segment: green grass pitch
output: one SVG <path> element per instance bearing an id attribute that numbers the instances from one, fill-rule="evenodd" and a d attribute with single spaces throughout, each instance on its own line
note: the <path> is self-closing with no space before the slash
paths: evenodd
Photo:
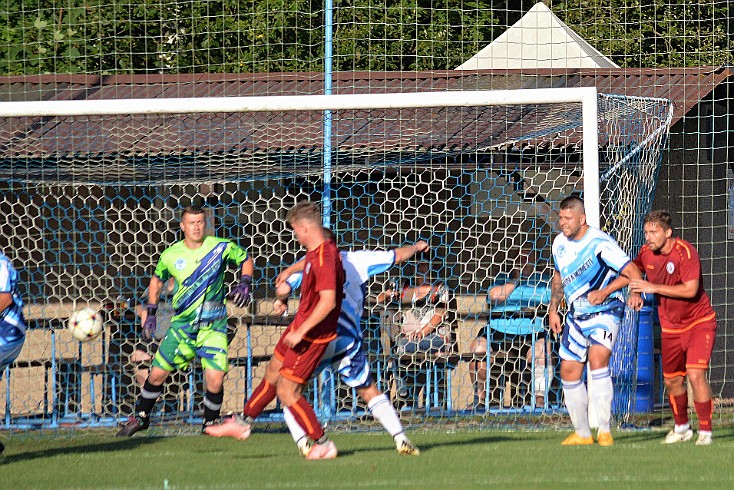
<path id="1" fill-rule="evenodd" d="M 563 447 L 559 444 L 568 431 L 422 430 L 410 432 L 410 436 L 423 452 L 419 457 L 400 456 L 396 453 L 390 437 L 383 433 L 332 433 L 341 455 L 334 461 L 305 461 L 298 454 L 290 437 L 283 433 L 253 433 L 249 441 L 221 440 L 203 436 L 165 437 L 142 433 L 130 439 L 116 439 L 112 429 L 77 434 L 1 435 L 7 447 L 0 461 L 0 482 L 3 489 L 179 489 L 300 488 L 431 488 L 470 489 L 490 486 L 509 488 L 734 488 L 734 427 L 716 428 L 714 445 L 698 448 L 693 442 L 669 446 L 659 444 L 665 432 L 658 430 L 614 432 L 616 443 L 614 447 Z"/>

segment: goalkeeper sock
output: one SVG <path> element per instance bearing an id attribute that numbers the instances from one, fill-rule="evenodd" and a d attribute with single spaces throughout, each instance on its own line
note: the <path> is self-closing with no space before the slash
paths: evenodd
<path id="1" fill-rule="evenodd" d="M 588 411 L 588 395 L 586 385 L 580 380 L 572 381 L 562 380 L 562 384 L 565 402 L 574 428 L 578 435 L 585 438 L 591 436 L 591 431 L 589 426 Z"/>
<path id="2" fill-rule="evenodd" d="M 148 379 L 146 379 L 138 400 L 136 406 L 136 413 L 145 413 L 144 417 L 149 417 L 154 407 L 157 400 L 163 392 L 163 385 L 157 386 L 151 384 Z"/>
<path id="3" fill-rule="evenodd" d="M 276 387 L 270 384 L 267 380 L 263 379 L 262 381 L 253 392 L 251 397 L 248 400 L 243 410 L 243 415 L 254 419 L 258 417 L 269 403 L 275 399 L 276 395 Z"/>
<path id="4" fill-rule="evenodd" d="M 597 414 L 598 432 L 610 432 L 611 406 L 613 395 L 613 383 L 610 375 L 610 371 L 608 367 L 604 367 L 596 370 L 591 370 L 589 373 L 593 380 L 593 388 L 592 396 L 589 402 L 593 404 Z"/>
<path id="5" fill-rule="evenodd" d="M 217 420 L 220 416 L 220 412 L 223 400 L 223 387 L 218 393 L 214 393 L 207 391 L 204 397 L 203 403 L 204 407 L 204 423 Z"/>
<path id="6" fill-rule="evenodd" d="M 380 422 L 388 433 L 393 437 L 403 432 L 403 428 L 398 416 L 394 408 L 385 394 L 381 394 L 372 398 L 368 404 L 368 408 L 374 418 Z"/>

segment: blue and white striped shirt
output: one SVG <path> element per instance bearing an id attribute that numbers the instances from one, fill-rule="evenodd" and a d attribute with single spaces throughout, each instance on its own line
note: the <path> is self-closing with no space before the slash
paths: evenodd
<path id="1" fill-rule="evenodd" d="M 26 332 L 26 327 L 22 311 L 23 307 L 23 303 L 18 288 L 18 274 L 11 262 L 4 254 L 0 253 L 0 293 L 10 293 L 13 301 L 4 311 L 0 312 L 0 329 L 16 332 L 13 335 L 18 336 L 18 331 L 22 334 Z M 13 327 L 17 328 L 17 332 Z"/>

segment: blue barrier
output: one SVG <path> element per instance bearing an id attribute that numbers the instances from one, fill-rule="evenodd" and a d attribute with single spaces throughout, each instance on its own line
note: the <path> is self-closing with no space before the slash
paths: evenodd
<path id="1" fill-rule="evenodd" d="M 655 314 L 655 310 L 654 306 L 650 306 L 646 303 L 642 308 L 639 313 L 638 337 L 637 342 L 637 370 L 634 412 L 641 413 L 654 411 L 654 342 L 653 327 Z"/>

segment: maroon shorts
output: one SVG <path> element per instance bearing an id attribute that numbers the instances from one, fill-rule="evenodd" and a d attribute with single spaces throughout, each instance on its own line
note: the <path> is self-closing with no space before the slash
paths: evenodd
<path id="1" fill-rule="evenodd" d="M 330 342 L 315 343 L 305 340 L 302 341 L 293 348 L 287 347 L 283 341 L 284 337 L 290 331 L 290 327 L 283 334 L 279 340 L 274 350 L 274 354 L 282 363 L 279 373 L 285 378 L 303 385 L 311 376 L 318 366 Z"/>
<path id="2" fill-rule="evenodd" d="M 715 340 L 716 326 L 716 320 L 700 324 L 686 331 L 679 334 L 663 332 L 661 338 L 662 365 L 664 378 L 672 378 L 678 376 L 685 376 L 687 369 L 708 369 Z"/>

